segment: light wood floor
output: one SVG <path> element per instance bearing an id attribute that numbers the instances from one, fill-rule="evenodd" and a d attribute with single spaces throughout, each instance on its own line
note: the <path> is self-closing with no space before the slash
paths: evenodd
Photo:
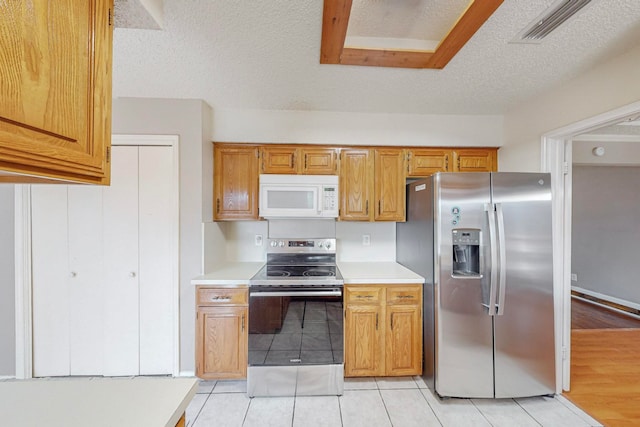
<path id="1" fill-rule="evenodd" d="M 624 316 L 618 324 L 612 320 L 611 313 L 604 309 L 572 304 L 572 310 L 581 311 L 582 323 L 572 316 L 571 386 L 571 391 L 564 394 L 567 398 L 606 426 L 612 427 L 625 426 L 640 426 L 640 321 Z M 599 329 L 577 329 L 599 324 L 604 325 Z M 622 328 L 616 328 L 616 324 L 626 325 Z M 629 325 L 638 327 L 629 329 Z"/>

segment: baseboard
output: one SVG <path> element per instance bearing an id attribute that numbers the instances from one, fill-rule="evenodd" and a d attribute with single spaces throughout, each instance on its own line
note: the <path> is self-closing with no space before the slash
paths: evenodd
<path id="1" fill-rule="evenodd" d="M 17 378 L 14 376 L 10 376 L 0 375 L 0 381 L 7 380 L 11 380 Z"/>
<path id="2" fill-rule="evenodd" d="M 590 302 L 599 306 L 629 315 L 634 317 L 640 319 L 640 305 L 632 302 L 613 297 L 577 287 L 572 287 L 571 296 L 584 301 Z"/>
<path id="3" fill-rule="evenodd" d="M 180 371 L 179 376 L 180 377 L 195 377 L 195 371 Z"/>

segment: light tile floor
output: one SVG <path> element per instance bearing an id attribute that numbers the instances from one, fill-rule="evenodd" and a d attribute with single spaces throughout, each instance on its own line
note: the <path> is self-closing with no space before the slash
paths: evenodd
<path id="1" fill-rule="evenodd" d="M 320 426 L 333 427 L 371 427 L 384 426 L 407 427 L 416 426 L 473 427 L 477 426 L 512 427 L 518 426 L 583 427 L 602 425 L 561 396 L 514 399 L 438 399 L 426 386 L 420 377 L 402 377 L 398 378 L 369 378 L 345 379 L 345 390 L 342 396 L 285 397 L 255 398 L 246 397 L 246 381 L 201 381 L 198 392 L 187 409 L 186 416 L 187 427 L 263 427 L 267 426 L 308 427 Z"/>

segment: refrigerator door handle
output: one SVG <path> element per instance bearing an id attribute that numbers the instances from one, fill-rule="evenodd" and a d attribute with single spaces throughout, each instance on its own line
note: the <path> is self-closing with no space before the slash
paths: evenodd
<path id="1" fill-rule="evenodd" d="M 498 249 L 496 231 L 495 207 L 493 203 L 485 204 L 485 210 L 487 213 L 489 228 L 490 254 L 491 261 L 490 272 L 490 282 L 489 303 L 482 305 L 488 308 L 488 313 L 490 316 L 494 316 L 496 312 L 496 299 L 498 267 Z"/>
<path id="2" fill-rule="evenodd" d="M 497 313 L 500 316 L 504 314 L 504 309 L 506 290 L 506 250 L 505 243 L 504 220 L 503 208 L 501 203 L 495 203 L 496 210 L 498 234 L 499 254 L 499 277 Z"/>

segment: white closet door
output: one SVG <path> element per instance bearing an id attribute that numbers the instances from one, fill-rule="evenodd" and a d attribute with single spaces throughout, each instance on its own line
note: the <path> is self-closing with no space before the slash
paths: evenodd
<path id="1" fill-rule="evenodd" d="M 172 283 L 174 278 L 173 229 L 175 214 L 173 195 L 173 147 L 139 147 L 139 255 L 140 335 L 140 375 L 167 374 L 172 373 L 173 353 L 173 304 L 174 300 Z"/>
<path id="2" fill-rule="evenodd" d="M 32 269 L 33 287 L 32 292 L 33 320 L 33 375 L 37 377 L 48 376 L 65 376 L 70 374 L 69 345 L 69 314 L 70 310 L 69 293 L 69 281 L 70 273 L 68 260 L 67 186 L 47 185 L 32 185 L 31 189 L 32 219 Z"/>
<path id="3" fill-rule="evenodd" d="M 98 186 L 90 186 L 70 185 L 68 191 L 69 251 L 68 255 L 70 272 L 69 287 L 70 375 L 96 375 L 102 373 L 103 363 L 103 312 L 102 307 L 103 303 L 102 282 L 103 278 L 102 227 L 102 188 Z"/>
<path id="4" fill-rule="evenodd" d="M 104 376 L 135 375 L 139 373 L 139 324 L 138 311 L 139 303 L 138 280 L 139 271 L 138 264 L 138 147 L 122 146 L 112 148 L 111 185 L 103 189 L 103 216 L 104 270 Z"/>

